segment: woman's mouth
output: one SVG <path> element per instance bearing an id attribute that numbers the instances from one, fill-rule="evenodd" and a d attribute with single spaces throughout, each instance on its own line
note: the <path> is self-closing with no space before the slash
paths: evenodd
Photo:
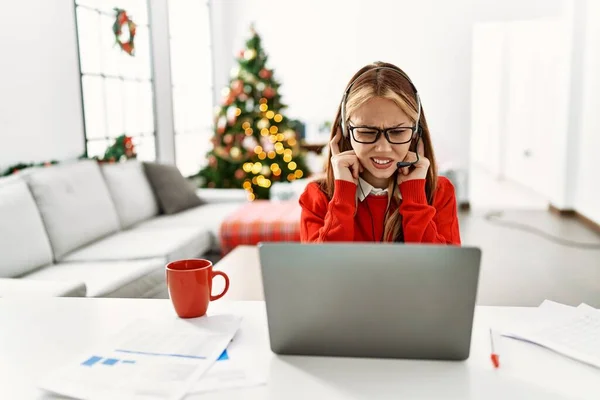
<path id="1" fill-rule="evenodd" d="M 384 158 L 374 157 L 370 159 L 374 167 L 378 169 L 386 169 L 390 167 L 394 164 L 393 159 L 389 158 Z"/>

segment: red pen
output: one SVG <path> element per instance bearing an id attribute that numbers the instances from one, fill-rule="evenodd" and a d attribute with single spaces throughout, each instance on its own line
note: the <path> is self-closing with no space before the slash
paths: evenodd
<path id="1" fill-rule="evenodd" d="M 499 362 L 499 358 L 498 354 L 496 354 L 494 347 L 494 345 L 493 336 L 492 331 L 490 327 L 490 332 L 491 352 L 491 360 L 495 368 L 499 368 L 500 364 Z"/>

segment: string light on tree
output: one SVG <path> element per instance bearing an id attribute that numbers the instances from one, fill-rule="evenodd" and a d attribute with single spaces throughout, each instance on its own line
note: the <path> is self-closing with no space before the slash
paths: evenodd
<path id="1" fill-rule="evenodd" d="M 249 60 L 253 60 L 256 56 L 257 55 L 256 50 L 253 49 L 249 49 L 244 52 L 244 58 L 249 61 Z"/>
<path id="2" fill-rule="evenodd" d="M 230 154 L 233 159 L 239 159 L 241 155 L 241 152 L 239 148 L 237 147 L 232 147 L 230 151 Z M 238 179 L 242 179 L 243 177 L 243 176 L 239 178 Z M 237 176 L 235 177 L 237 178 Z"/>
<path id="3" fill-rule="evenodd" d="M 257 126 L 260 130 L 269 128 L 270 124 L 268 120 L 269 119 L 263 118 L 262 119 L 258 121 Z"/>

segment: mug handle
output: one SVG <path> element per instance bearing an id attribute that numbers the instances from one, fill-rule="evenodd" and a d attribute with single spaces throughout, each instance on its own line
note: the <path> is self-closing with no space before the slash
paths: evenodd
<path id="1" fill-rule="evenodd" d="M 222 276 L 225 280 L 225 287 L 223 291 L 219 294 L 215 296 L 214 297 L 211 292 L 210 296 L 210 301 L 214 301 L 219 299 L 226 294 L 229 288 L 229 277 L 224 272 L 220 271 L 214 271 L 213 270 L 211 279 L 215 279 L 213 278 L 218 275 Z"/>

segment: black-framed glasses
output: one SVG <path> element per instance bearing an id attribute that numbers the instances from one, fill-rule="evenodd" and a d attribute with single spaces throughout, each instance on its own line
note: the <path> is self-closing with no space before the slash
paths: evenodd
<path id="1" fill-rule="evenodd" d="M 356 142 L 366 144 L 371 144 L 377 142 L 381 136 L 383 134 L 388 142 L 392 144 L 402 144 L 409 143 L 413 138 L 416 132 L 417 127 L 394 127 L 385 129 L 381 129 L 370 126 L 353 126 L 349 125 L 348 129 Z"/>

